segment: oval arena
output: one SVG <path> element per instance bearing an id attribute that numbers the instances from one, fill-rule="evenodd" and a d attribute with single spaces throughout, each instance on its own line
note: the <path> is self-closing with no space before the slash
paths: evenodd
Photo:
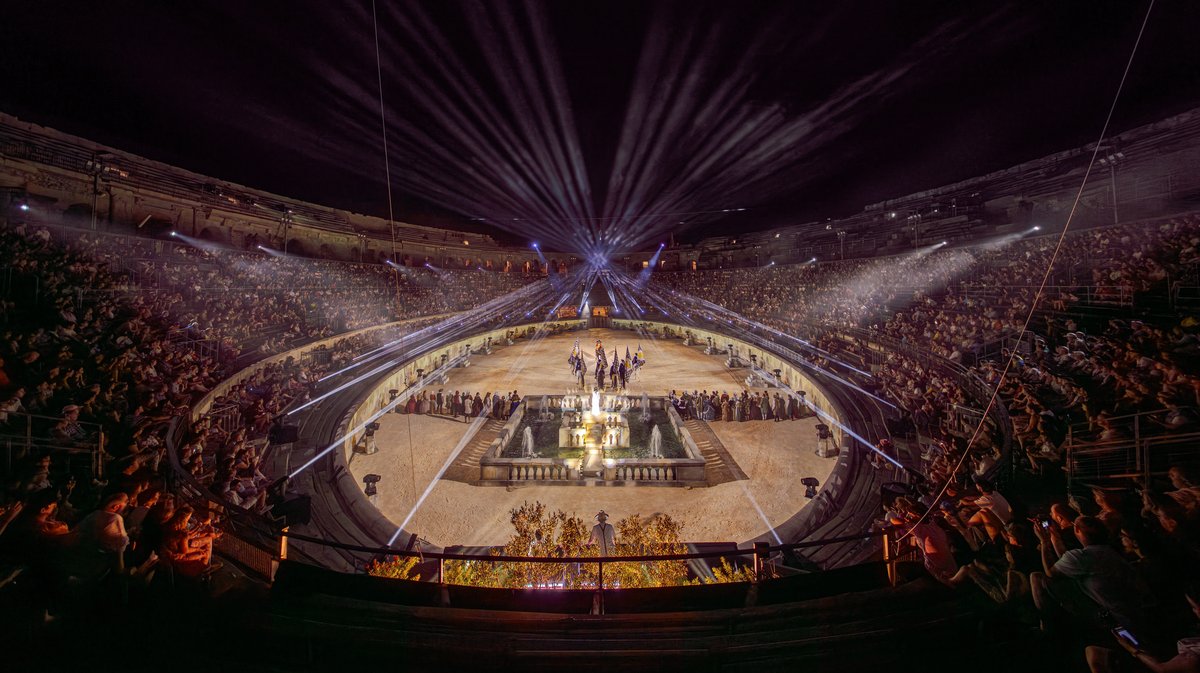
<path id="1" fill-rule="evenodd" d="M 1200 93 L 1187 31 L 1200 17 L 1187 3 L 1066 8 L 1009 5 L 846 13 L 832 6 L 454 2 L 341 6 L 300 3 L 281 13 L 252 3 L 164 9 L 30 7 L 8 17 L 0 114 L 0 662 L 3 671 L 432 669 L 581 670 L 1200 670 L 1200 321 Z"/>

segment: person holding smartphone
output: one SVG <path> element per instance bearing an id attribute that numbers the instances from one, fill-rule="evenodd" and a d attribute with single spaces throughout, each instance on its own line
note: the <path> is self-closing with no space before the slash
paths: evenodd
<path id="1" fill-rule="evenodd" d="M 1162 659 L 1146 649 L 1142 635 L 1122 627 L 1113 629 L 1114 640 L 1127 655 L 1122 655 L 1121 650 L 1097 646 L 1086 647 L 1085 656 L 1091 673 L 1109 673 L 1128 669 L 1129 656 L 1146 670 L 1156 673 L 1200 673 L 1200 635 L 1185 636 L 1177 640 L 1174 654 Z M 1192 582 L 1185 588 L 1185 598 L 1195 618 L 1200 622 L 1200 583 Z M 1198 633 L 1197 624 L 1192 624 L 1192 634 Z"/>
<path id="2" fill-rule="evenodd" d="M 1081 549 L 1065 550 L 1054 526 L 1044 528 L 1039 524 L 1032 527 L 1040 548 L 1043 572 L 1035 572 L 1030 578 L 1034 601 L 1042 615 L 1044 623 L 1067 614 L 1080 623 L 1098 626 L 1100 622 L 1110 620 L 1127 627 L 1136 627 L 1144 622 L 1140 591 L 1135 571 L 1110 544 L 1107 527 L 1096 517 L 1080 516 L 1073 523 L 1074 532 L 1083 545 Z"/>

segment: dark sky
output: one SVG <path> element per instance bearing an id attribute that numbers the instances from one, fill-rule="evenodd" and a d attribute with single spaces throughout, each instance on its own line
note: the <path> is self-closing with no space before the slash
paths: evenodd
<path id="1" fill-rule="evenodd" d="M 1148 4 L 1095 0 L 1084 2 L 667 2 L 579 0 L 537 3 L 378 0 L 377 9 L 394 204 L 398 219 L 474 228 L 500 226 L 510 237 L 543 239 L 561 247 L 652 246 L 668 232 L 694 237 L 856 213 L 867 203 L 963 179 L 1096 139 Z M 29 2 L 0 26 L 0 109 L 13 115 L 218 178 L 353 211 L 388 215 L 371 3 L 367 2 L 117 2 Z M 1114 133 L 1194 106 L 1200 98 L 1199 2 L 1158 0 L 1114 119 Z"/>

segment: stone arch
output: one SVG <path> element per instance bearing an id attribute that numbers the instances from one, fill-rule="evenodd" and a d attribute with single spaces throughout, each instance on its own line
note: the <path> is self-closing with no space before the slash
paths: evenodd
<path id="1" fill-rule="evenodd" d="M 292 238 L 287 240 L 286 247 L 287 254 L 301 256 L 309 256 L 309 250 L 307 242 L 301 239 L 296 238 Z"/>
<path id="2" fill-rule="evenodd" d="M 224 244 L 229 243 L 229 239 L 228 232 L 222 229 L 215 227 L 205 227 L 200 232 L 198 236 L 199 239 L 215 243 Z"/>

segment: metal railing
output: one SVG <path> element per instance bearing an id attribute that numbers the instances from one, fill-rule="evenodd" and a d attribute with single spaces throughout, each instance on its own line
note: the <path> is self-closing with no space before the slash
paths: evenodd
<path id="1" fill-rule="evenodd" d="M 785 544 L 771 545 L 766 542 L 754 542 L 752 547 L 652 555 L 640 554 L 601 556 L 518 556 L 436 552 L 388 547 L 375 547 L 337 542 L 285 530 L 280 532 L 280 558 L 287 558 L 289 545 L 294 541 L 365 555 L 372 559 L 399 558 L 415 558 L 422 562 L 436 561 L 436 570 L 428 578 L 415 580 L 444 586 L 449 585 L 446 561 L 494 564 L 508 563 L 559 566 L 566 573 L 571 565 L 582 571 L 587 566 L 588 581 L 578 584 L 580 589 L 595 591 L 597 614 L 604 614 L 604 593 L 621 587 L 605 580 L 605 567 L 622 564 L 646 564 L 750 557 L 752 583 L 768 578 L 776 559 L 795 551 L 831 545 L 875 539 L 880 539 L 880 557 L 887 567 L 887 578 L 893 587 L 897 581 L 896 565 L 904 559 L 898 551 L 896 531 L 891 528 L 843 536 Z M 596 567 L 594 583 L 590 581 L 590 566 Z M 560 587 L 528 587 L 552 591 Z M 356 564 L 356 573 L 367 565 Z"/>
<path id="2" fill-rule="evenodd" d="M 1108 418 L 1105 422 L 1123 436 L 1115 439 L 1093 439 L 1088 436 L 1095 431 L 1085 423 L 1077 423 L 1069 427 L 1064 445 L 1066 460 L 1068 492 L 1078 483 L 1086 484 L 1118 480 L 1134 480 L 1146 485 L 1152 477 L 1165 475 L 1171 466 L 1200 466 L 1200 451 L 1195 450 L 1200 441 L 1200 431 L 1194 423 L 1175 430 L 1151 419 L 1167 414 L 1169 410 L 1164 409 Z"/>
<path id="3" fill-rule="evenodd" d="M 1075 296 L 1080 304 L 1089 305 L 1115 306 L 1129 308 L 1134 304 L 1134 288 L 1123 285 L 1051 285 L 1043 289 L 1043 304 L 1052 304 L 1062 292 Z M 1032 293 L 1037 291 L 1041 286 L 1028 285 L 977 286 L 964 283 L 961 288 L 962 295 L 971 299 L 991 299 L 999 296 L 1002 290 L 1027 290 Z"/>
<path id="4" fill-rule="evenodd" d="M 103 426 L 94 423 L 82 422 L 77 423 L 89 439 L 79 440 L 55 436 L 51 429 L 63 418 L 24 413 L 8 412 L 0 425 L 0 444 L 4 452 L 3 471 L 4 475 L 13 475 L 15 466 L 22 460 L 36 454 L 48 454 L 65 458 L 67 471 L 73 474 L 85 471 L 90 479 L 102 479 L 105 470 L 104 451 L 106 439 Z"/>

